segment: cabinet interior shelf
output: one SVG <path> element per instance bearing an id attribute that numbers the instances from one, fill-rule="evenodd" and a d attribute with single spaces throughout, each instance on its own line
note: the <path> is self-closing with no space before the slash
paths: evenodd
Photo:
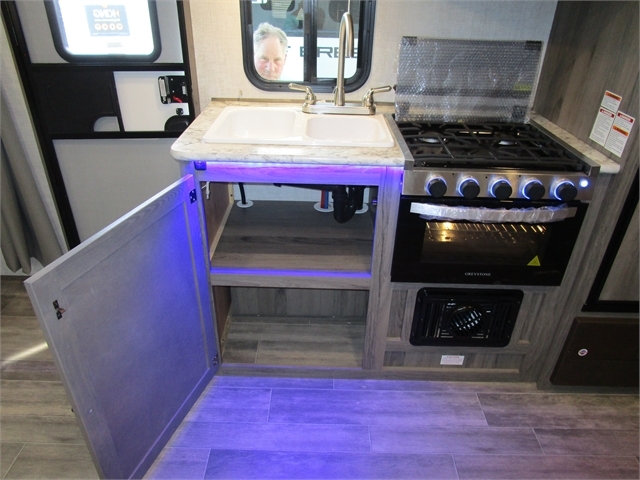
<path id="1" fill-rule="evenodd" d="M 373 242 L 373 224 L 371 213 L 357 214 L 348 222 L 340 224 L 333 217 L 333 213 L 316 211 L 312 202 L 272 201 L 256 201 L 249 209 L 233 206 L 211 259 L 211 279 L 213 285 L 242 286 L 264 286 L 368 289 L 370 283 Z"/>

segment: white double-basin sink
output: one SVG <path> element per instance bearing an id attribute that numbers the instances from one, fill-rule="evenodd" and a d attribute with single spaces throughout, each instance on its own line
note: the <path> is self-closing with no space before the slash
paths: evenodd
<path id="1" fill-rule="evenodd" d="M 394 140 L 386 121 L 382 115 L 323 115 L 303 113 L 300 107 L 277 107 L 231 106 L 225 108 L 216 119 L 203 137 L 204 143 L 220 143 L 325 146 L 366 147 L 388 148 L 394 146 Z"/>

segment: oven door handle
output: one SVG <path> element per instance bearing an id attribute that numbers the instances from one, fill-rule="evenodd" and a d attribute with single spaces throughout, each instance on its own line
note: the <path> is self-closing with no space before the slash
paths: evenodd
<path id="1" fill-rule="evenodd" d="M 564 204 L 557 206 L 548 206 L 536 208 L 516 208 L 510 209 L 498 208 L 451 206 L 411 202 L 410 212 L 417 214 L 422 218 L 426 220 L 455 221 L 466 221 L 484 223 L 522 223 L 537 224 L 557 222 L 574 217 L 578 209 Z"/>

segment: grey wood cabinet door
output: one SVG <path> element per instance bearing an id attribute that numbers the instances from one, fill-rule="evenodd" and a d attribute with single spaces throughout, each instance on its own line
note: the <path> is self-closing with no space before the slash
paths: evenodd
<path id="1" fill-rule="evenodd" d="M 26 281 L 26 287 L 99 473 L 104 478 L 141 478 L 217 370 L 217 343 L 208 278 L 208 260 L 198 210 L 194 178 L 188 175 L 80 245 Z"/>

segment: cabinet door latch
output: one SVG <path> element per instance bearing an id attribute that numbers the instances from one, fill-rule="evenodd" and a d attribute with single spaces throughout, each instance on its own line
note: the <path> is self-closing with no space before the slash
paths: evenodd
<path id="1" fill-rule="evenodd" d="M 190 191 L 189 194 L 190 203 L 194 203 L 197 200 L 196 189 L 194 189 Z"/>
<path id="2" fill-rule="evenodd" d="M 63 315 L 63 314 L 66 310 L 60 307 L 58 301 L 56 300 L 54 301 L 53 302 L 53 306 L 56 312 L 57 319 L 62 319 Z"/>

